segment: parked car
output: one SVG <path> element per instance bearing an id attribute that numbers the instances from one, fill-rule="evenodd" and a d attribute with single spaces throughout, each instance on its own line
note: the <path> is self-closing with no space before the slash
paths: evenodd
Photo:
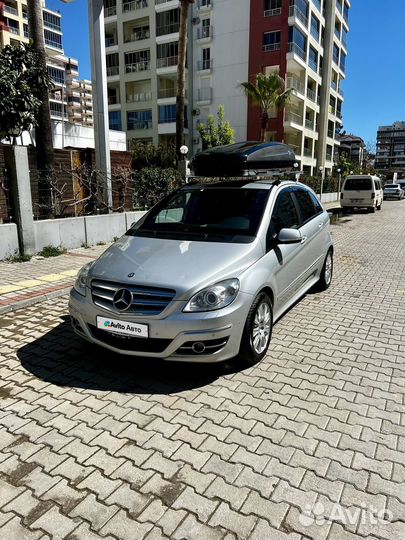
<path id="1" fill-rule="evenodd" d="M 401 188 L 404 192 L 404 197 L 405 195 L 405 181 L 399 181 L 397 182 Z"/>
<path id="2" fill-rule="evenodd" d="M 74 331 L 82 337 L 109 350 L 128 355 L 163 358 L 167 360 L 197 362 L 217 362 L 236 357 L 243 364 L 250 365 L 262 359 L 267 352 L 274 322 L 313 286 L 326 290 L 331 283 L 333 268 L 333 247 L 329 227 L 329 217 L 312 190 L 302 184 L 290 181 L 257 181 L 249 179 L 208 184 L 188 184 L 168 196 L 156 205 L 95 261 L 86 265 L 80 272 L 70 295 L 69 307 Z"/>
<path id="3" fill-rule="evenodd" d="M 395 183 L 397 184 L 386 184 L 384 187 L 383 192 L 384 200 L 387 199 L 391 199 L 402 200 L 404 197 L 404 192 L 399 183 Z"/>
<path id="4" fill-rule="evenodd" d="M 341 206 L 343 209 L 354 208 L 366 208 L 371 212 L 375 212 L 376 209 L 381 210 L 383 198 L 383 192 L 380 177 L 369 175 L 350 175 L 346 177 L 341 190 Z"/>

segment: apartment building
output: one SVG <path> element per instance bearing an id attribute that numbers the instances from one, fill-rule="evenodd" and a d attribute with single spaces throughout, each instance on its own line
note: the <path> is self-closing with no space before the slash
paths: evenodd
<path id="1" fill-rule="evenodd" d="M 250 40 L 249 75 L 252 79 L 259 72 L 267 72 L 278 71 L 286 81 L 286 86 L 295 90 L 285 111 L 273 114 L 269 124 L 268 139 L 283 141 L 292 146 L 303 171 L 308 174 L 330 174 L 333 166 L 335 148 L 340 145 L 335 131 L 342 125 L 342 114 L 343 96 L 342 83 L 345 78 L 345 67 L 347 52 L 347 35 L 349 31 L 348 19 L 350 4 L 349 0 L 267 0 L 251 2 L 251 26 Z M 260 128 L 260 115 L 257 109 L 249 106 L 248 125 L 248 138 L 257 138 Z"/>
<path id="2" fill-rule="evenodd" d="M 128 143 L 133 140 L 164 144 L 174 142 L 176 109 L 176 86 L 180 13 L 178 0 L 105 0 L 105 28 L 108 87 L 109 119 L 110 129 L 126 130 Z M 227 117 L 231 118 L 238 139 L 246 139 L 247 113 L 247 101 L 237 85 L 248 78 L 249 1 L 239 0 L 197 0 L 190 10 L 187 62 L 186 67 L 187 84 L 185 102 L 186 111 L 185 134 L 186 141 L 192 152 L 196 152 L 201 146 L 197 130 L 198 123 L 206 121 L 209 114 L 215 114 L 219 104 L 225 104 Z M 231 48 L 230 39 L 234 42 Z"/>
<path id="3" fill-rule="evenodd" d="M 277 70 L 295 92 L 286 110 L 274 116 L 269 123 L 267 137 L 291 144 L 304 171 L 308 174 L 330 173 L 333 165 L 335 147 L 340 145 L 335 133 L 342 124 L 343 82 L 347 50 L 349 0 L 196 0 L 190 11 L 186 75 L 187 79 L 186 105 L 187 119 L 185 131 L 187 143 L 194 154 L 201 146 L 197 129 L 198 122 L 205 122 L 209 114 L 216 114 L 218 105 L 224 104 L 227 117 L 235 129 L 235 140 L 258 139 L 260 131 L 260 112 L 249 104 L 240 87 L 241 82 L 254 78 L 257 73 Z M 179 0 L 105 0 L 105 27 L 110 129 L 126 130 L 128 140 L 150 141 L 155 144 L 174 141 L 176 108 L 175 99 L 178 54 Z"/>
<path id="4" fill-rule="evenodd" d="M 396 172 L 405 173 L 405 122 L 400 122 L 398 121 L 388 126 L 379 126 L 377 133 L 377 141 L 375 163 L 375 169 L 381 173 L 388 172 Z"/>
<path id="5" fill-rule="evenodd" d="M 366 157 L 366 150 L 364 141 L 361 137 L 351 134 L 347 134 L 343 135 L 339 135 L 338 139 L 340 143 L 340 147 L 337 147 L 338 155 L 344 155 L 348 159 L 356 166 L 363 167 Z"/>
<path id="6" fill-rule="evenodd" d="M 47 56 L 47 65 L 49 74 L 54 84 L 49 95 L 51 119 L 63 122 L 67 121 L 89 126 L 93 126 L 93 115 L 90 82 L 77 80 L 78 74 L 78 61 L 74 59 L 64 55 L 63 42 L 63 36 L 60 13 L 49 9 L 43 4 L 44 39 Z M 26 0 L 5 0 L 0 2 L 0 48 L 9 45 L 15 45 L 23 42 L 28 44 L 29 36 L 27 6 Z"/>

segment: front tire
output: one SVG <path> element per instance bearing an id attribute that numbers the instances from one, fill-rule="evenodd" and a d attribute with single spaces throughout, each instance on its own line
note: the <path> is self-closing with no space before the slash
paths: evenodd
<path id="1" fill-rule="evenodd" d="M 249 311 L 242 336 L 241 344 L 238 356 L 236 358 L 237 363 L 244 367 L 252 366 L 261 361 L 266 354 L 270 343 L 273 323 L 273 308 L 271 300 L 267 293 L 261 292 L 255 299 Z"/>
<path id="2" fill-rule="evenodd" d="M 332 281 L 333 273 L 333 253 L 331 248 L 328 252 L 323 265 L 318 283 L 316 284 L 315 289 L 318 293 L 326 290 L 330 287 Z"/>

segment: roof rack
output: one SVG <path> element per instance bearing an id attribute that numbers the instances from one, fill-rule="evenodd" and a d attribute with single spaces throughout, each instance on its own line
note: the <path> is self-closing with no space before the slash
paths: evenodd
<path id="1" fill-rule="evenodd" d="M 185 179 L 187 184 L 212 184 L 220 182 L 222 183 L 227 182 L 265 182 L 274 184 L 278 184 L 283 181 L 298 181 L 300 173 L 299 171 L 284 170 L 274 171 L 256 171 L 254 175 L 252 170 L 250 173 L 239 176 L 189 176 Z"/>

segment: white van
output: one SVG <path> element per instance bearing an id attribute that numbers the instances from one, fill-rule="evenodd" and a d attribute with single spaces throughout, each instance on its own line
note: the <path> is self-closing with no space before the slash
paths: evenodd
<path id="1" fill-rule="evenodd" d="M 343 209 L 352 208 L 366 208 L 371 212 L 381 209 L 383 198 L 383 193 L 381 181 L 379 177 L 370 175 L 349 175 L 346 178 L 342 187 L 340 197 L 341 206 Z"/>

